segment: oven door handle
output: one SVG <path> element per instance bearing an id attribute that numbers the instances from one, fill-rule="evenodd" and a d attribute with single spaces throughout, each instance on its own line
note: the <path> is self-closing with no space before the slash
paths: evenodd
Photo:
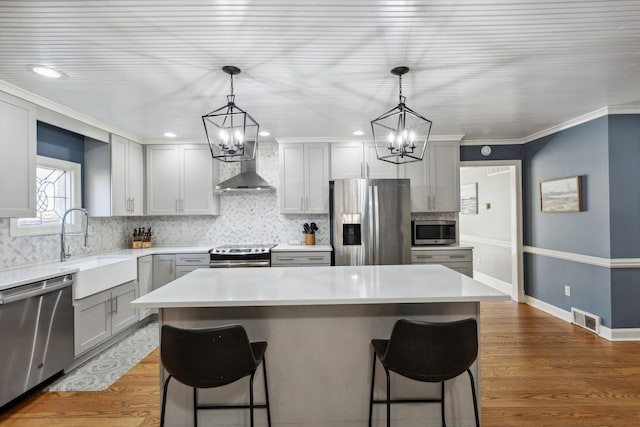
<path id="1" fill-rule="evenodd" d="M 231 261 L 227 262 L 223 261 L 219 261 L 211 262 L 209 266 L 211 268 L 223 268 L 246 267 L 269 267 L 270 263 L 269 259 L 264 261 L 253 261 L 235 262 Z"/>

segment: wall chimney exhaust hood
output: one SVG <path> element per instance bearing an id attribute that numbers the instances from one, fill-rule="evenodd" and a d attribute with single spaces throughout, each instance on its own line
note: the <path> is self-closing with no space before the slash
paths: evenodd
<path id="1" fill-rule="evenodd" d="M 216 191 L 270 191 L 274 189 L 269 183 L 256 173 L 257 155 L 253 160 L 247 160 L 240 163 L 241 170 L 240 174 L 234 176 L 220 183 L 215 187 Z M 245 144 L 254 144 L 256 143 L 247 141 Z"/>

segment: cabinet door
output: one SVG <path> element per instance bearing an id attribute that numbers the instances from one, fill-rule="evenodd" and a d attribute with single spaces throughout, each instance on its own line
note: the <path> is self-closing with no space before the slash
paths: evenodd
<path id="1" fill-rule="evenodd" d="M 92 348 L 110 337 L 112 332 L 110 315 L 111 309 L 111 304 L 110 291 L 107 291 L 76 301 L 74 309 L 74 354 L 77 356 Z"/>
<path id="2" fill-rule="evenodd" d="M 327 143 L 304 144 L 305 203 L 305 212 L 310 213 L 325 214 L 329 213 L 329 147 Z"/>
<path id="3" fill-rule="evenodd" d="M 430 172 L 429 177 L 430 185 L 429 185 L 431 201 L 430 206 L 430 210 L 436 212 L 451 212 L 460 210 L 459 159 L 459 147 L 457 142 L 430 142 L 429 153 L 429 162 Z"/>
<path id="4" fill-rule="evenodd" d="M 410 179 L 410 188 L 411 212 L 425 212 L 429 210 L 428 199 L 428 174 L 429 170 L 427 160 L 422 160 L 424 161 L 408 163 L 402 166 L 402 177 Z"/>
<path id="5" fill-rule="evenodd" d="M 124 216 L 129 214 L 129 199 L 127 182 L 128 178 L 128 169 L 127 165 L 128 149 L 128 141 L 116 135 L 112 135 L 110 144 L 111 158 L 111 215 L 116 216 Z"/>
<path id="6" fill-rule="evenodd" d="M 175 266 L 175 255 L 171 254 L 172 255 L 153 255 L 153 289 L 156 289 L 176 279 Z"/>
<path id="7" fill-rule="evenodd" d="M 0 217 L 36 217 L 36 110 L 34 105 L 16 97 L 0 92 L 0 153 L 0 196 Z"/>
<path id="8" fill-rule="evenodd" d="M 356 178 L 360 178 L 364 176 L 363 153 L 363 144 L 360 142 L 354 142 L 350 143 L 331 143 L 331 171 L 330 175 L 332 180 L 339 179 Z"/>
<path id="9" fill-rule="evenodd" d="M 152 215 L 174 215 L 178 213 L 180 194 L 180 179 L 179 160 L 180 150 L 178 146 L 160 145 L 148 145 L 146 148 L 147 160 L 147 214 Z"/>
<path id="10" fill-rule="evenodd" d="M 180 164 L 181 175 L 179 208 L 180 214 L 189 214 L 193 215 L 214 214 L 213 193 L 213 161 L 208 145 L 200 146 L 183 146 Z"/>
<path id="11" fill-rule="evenodd" d="M 115 334 L 136 323 L 139 320 L 138 309 L 130 306 L 130 303 L 138 297 L 138 281 L 132 281 L 112 289 L 111 294 L 111 320 L 112 334 Z"/>
<path id="12" fill-rule="evenodd" d="M 144 162 L 143 145 L 130 141 L 128 142 L 128 157 L 127 168 L 128 186 L 129 212 L 131 215 L 140 216 L 144 214 Z"/>
<path id="13" fill-rule="evenodd" d="M 305 171 L 305 157 L 303 144 L 294 143 L 296 144 L 281 144 L 279 147 L 279 198 L 280 212 L 284 214 L 303 213 L 305 202 L 305 185 L 304 181 Z"/>
<path id="14" fill-rule="evenodd" d="M 138 258 L 138 271 L 139 295 L 142 296 L 153 290 L 153 257 L 150 255 Z M 139 308 L 139 319 L 142 320 L 155 311 L 152 308 Z"/>
<path id="15" fill-rule="evenodd" d="M 389 162 L 383 161 L 378 159 L 374 143 L 367 143 L 364 145 L 365 163 L 365 177 L 372 179 L 376 179 L 399 178 L 399 168 L 402 167 Z"/>

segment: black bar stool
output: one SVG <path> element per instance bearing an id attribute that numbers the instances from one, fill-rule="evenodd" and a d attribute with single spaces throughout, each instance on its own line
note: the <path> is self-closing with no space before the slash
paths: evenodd
<path id="1" fill-rule="evenodd" d="M 387 427 L 390 427 L 391 411 L 391 403 L 441 403 L 442 426 L 446 427 L 445 416 L 445 381 L 456 377 L 466 371 L 469 375 L 473 400 L 476 426 L 480 426 L 473 374 L 469 368 L 477 358 L 478 346 L 477 324 L 475 319 L 471 318 L 458 321 L 439 323 L 423 322 L 403 319 L 396 321 L 389 340 L 373 339 L 371 343 L 373 350 L 373 361 L 369 416 L 369 427 L 372 426 L 373 404 L 386 404 Z M 390 379 L 389 370 L 403 376 L 420 382 L 441 383 L 441 399 L 390 399 Z M 386 373 L 386 400 L 374 400 L 374 391 L 376 359 L 379 359 Z"/>
<path id="2" fill-rule="evenodd" d="M 193 387 L 193 404 L 194 426 L 197 427 L 197 409 L 250 409 L 250 425 L 254 426 L 254 408 L 263 408 L 267 410 L 268 425 L 271 426 L 265 354 L 267 342 L 250 342 L 244 328 L 239 325 L 231 325 L 213 328 L 195 329 L 183 329 L 163 324 L 161 335 L 161 362 L 169 374 L 164 384 L 164 391 L 161 412 L 161 426 L 164 426 L 166 399 L 169 382 L 172 377 L 185 385 Z M 225 386 L 247 376 L 250 376 L 249 390 L 250 394 L 250 401 L 248 405 L 197 405 L 197 389 Z M 263 368 L 266 404 L 253 404 L 253 381 L 255 372 L 262 362 Z"/>

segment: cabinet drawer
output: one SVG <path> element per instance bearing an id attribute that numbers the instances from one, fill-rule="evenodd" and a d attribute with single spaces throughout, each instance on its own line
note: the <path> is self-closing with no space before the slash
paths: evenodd
<path id="1" fill-rule="evenodd" d="M 330 252 L 319 252 L 315 251 L 313 252 L 276 252 L 271 254 L 271 266 L 329 266 L 331 261 Z"/>
<path id="2" fill-rule="evenodd" d="M 188 254 L 176 254 L 175 257 L 177 266 L 183 265 L 184 266 L 196 265 L 197 266 L 209 266 L 210 258 L 209 253 L 196 253 Z"/>
<path id="3" fill-rule="evenodd" d="M 445 263 L 442 263 L 442 265 L 447 267 L 460 273 L 466 275 L 470 277 L 473 277 L 473 267 L 471 262 L 449 262 Z"/>
<path id="4" fill-rule="evenodd" d="M 432 250 L 426 251 L 414 250 L 412 253 L 412 263 L 416 264 L 423 263 L 435 263 L 458 262 L 472 262 L 472 250 Z"/>

